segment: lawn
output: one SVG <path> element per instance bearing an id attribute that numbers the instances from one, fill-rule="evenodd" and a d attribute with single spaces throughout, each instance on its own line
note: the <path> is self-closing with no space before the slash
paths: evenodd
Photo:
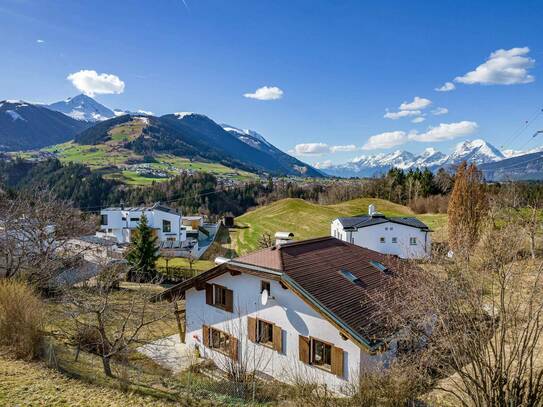
<path id="1" fill-rule="evenodd" d="M 201 272 L 206 271 L 214 266 L 214 262 L 209 260 L 198 260 L 193 263 L 192 269 L 197 272 Z M 180 257 L 169 259 L 168 264 L 169 267 L 182 268 L 189 270 L 190 269 L 190 265 L 187 259 Z M 158 259 L 156 265 L 159 267 L 166 267 L 166 259 L 162 257 Z"/>
<path id="2" fill-rule="evenodd" d="M 258 239 L 265 231 L 273 235 L 278 231 L 289 231 L 294 233 L 295 239 L 299 240 L 330 235 L 330 222 L 340 216 L 353 216 L 367 213 L 368 205 L 373 202 L 379 211 L 389 216 L 415 216 L 425 222 L 434 230 L 441 231 L 446 221 L 446 214 L 432 214 L 416 215 L 407 207 L 384 200 L 371 198 L 362 198 L 332 205 L 321 205 L 312 203 L 299 199 L 284 199 L 239 216 L 236 220 L 237 228 L 230 229 L 232 248 L 239 255 L 258 249 Z"/>

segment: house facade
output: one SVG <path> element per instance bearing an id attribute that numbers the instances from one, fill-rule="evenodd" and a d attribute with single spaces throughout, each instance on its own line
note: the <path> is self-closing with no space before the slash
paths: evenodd
<path id="1" fill-rule="evenodd" d="M 140 219 L 144 213 L 149 225 L 155 232 L 160 242 L 173 242 L 182 243 L 186 241 L 186 230 L 183 226 L 181 213 L 177 211 L 160 204 L 156 204 L 150 207 L 123 207 L 107 208 L 100 211 L 101 219 L 100 232 L 96 233 L 98 237 L 111 238 L 115 238 L 118 243 L 130 243 L 134 232 L 139 225 Z"/>
<path id="2" fill-rule="evenodd" d="M 413 217 L 387 217 L 375 211 L 375 206 L 369 205 L 368 215 L 335 219 L 331 224 L 331 236 L 353 244 L 385 254 L 394 255 L 407 259 L 421 259 L 431 255 L 431 231 L 427 225 Z"/>
<path id="3" fill-rule="evenodd" d="M 298 242 L 286 243 L 225 262 L 198 276 L 168 290 L 160 295 L 161 299 L 185 298 L 186 314 L 184 336 L 187 346 L 197 349 L 201 356 L 212 359 L 219 368 L 229 371 L 233 364 L 283 382 L 296 382 L 300 380 L 326 385 L 332 390 L 340 392 L 356 381 L 361 370 L 374 369 L 387 363 L 395 354 L 395 340 L 384 340 L 390 337 L 378 320 L 369 316 L 376 315 L 376 306 L 370 293 L 385 289 L 392 269 L 398 267 L 402 261 L 332 238 L 328 237 Z"/>

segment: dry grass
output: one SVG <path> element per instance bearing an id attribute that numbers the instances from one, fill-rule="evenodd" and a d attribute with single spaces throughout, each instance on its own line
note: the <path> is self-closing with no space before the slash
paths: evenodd
<path id="1" fill-rule="evenodd" d="M 43 332 L 42 330 L 44 311 L 43 303 L 36 295 L 26 284 L 12 280 L 0 280 L 0 344 L 9 347 L 13 355 L 18 358 L 32 359 L 38 355 L 42 342 Z"/>
<path id="2" fill-rule="evenodd" d="M 171 406 L 188 404 L 158 399 L 154 397 L 129 392 L 125 393 L 119 390 L 97 385 L 70 378 L 48 368 L 42 363 L 13 360 L 0 356 L 0 405 L 7 406 L 49 406 L 53 407 L 76 406 L 99 406 L 103 407 L 132 406 Z"/>

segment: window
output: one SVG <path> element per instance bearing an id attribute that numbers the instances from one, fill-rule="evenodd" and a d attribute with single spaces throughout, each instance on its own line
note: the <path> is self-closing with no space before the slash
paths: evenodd
<path id="1" fill-rule="evenodd" d="M 247 317 L 247 336 L 250 342 L 258 343 L 271 348 L 281 353 L 283 352 L 283 332 L 280 327 L 271 322 L 251 317 Z"/>
<path id="2" fill-rule="evenodd" d="M 257 342 L 265 345 L 272 346 L 274 345 L 273 336 L 273 324 L 262 320 L 257 320 Z"/>
<path id="3" fill-rule="evenodd" d="M 361 279 L 352 274 L 350 271 L 346 270 L 340 270 L 340 274 L 345 278 L 354 284 L 364 287 L 364 284 Z"/>
<path id="4" fill-rule="evenodd" d="M 130 220 L 132 222 L 138 222 L 139 220 L 139 218 L 137 217 L 131 217 Z"/>
<path id="5" fill-rule="evenodd" d="M 417 238 L 415 237 L 410 237 L 410 245 L 412 246 L 416 246 L 417 244 Z"/>
<path id="6" fill-rule="evenodd" d="M 122 221 L 126 221 L 127 219 L 124 215 L 122 218 Z"/>
<path id="7" fill-rule="evenodd" d="M 332 345 L 313 338 L 311 340 L 311 364 L 330 370 L 332 363 Z"/>
<path id="8" fill-rule="evenodd" d="M 269 296 L 271 293 L 271 291 L 270 282 L 266 281 L 261 281 L 261 288 L 260 293 L 262 293 L 265 289 L 268 293 Z"/>
<path id="9" fill-rule="evenodd" d="M 380 243 L 385 243 L 385 237 L 380 237 Z"/>
<path id="10" fill-rule="evenodd" d="M 397 243 L 397 237 L 392 237 L 392 243 Z"/>
<path id="11" fill-rule="evenodd" d="M 370 264 L 377 269 L 385 273 L 389 273 L 389 271 L 387 267 L 381 263 L 377 261 L 371 260 L 370 259 Z"/>
<path id="12" fill-rule="evenodd" d="M 222 309 L 228 312 L 233 312 L 233 291 L 226 288 L 226 287 L 214 284 L 205 284 L 205 290 L 206 304 Z"/>
<path id="13" fill-rule="evenodd" d="M 163 220 L 162 223 L 162 228 L 163 232 L 168 233 L 166 232 L 171 232 L 171 222 L 168 220 Z"/>
<path id="14" fill-rule="evenodd" d="M 214 302 L 213 300 L 214 305 L 219 305 L 217 306 L 225 307 L 226 305 L 226 288 L 218 285 L 214 285 Z"/>
<path id="15" fill-rule="evenodd" d="M 210 348 L 226 353 L 230 350 L 230 335 L 226 334 L 226 333 L 216 329 L 210 327 Z"/>
<path id="16" fill-rule="evenodd" d="M 107 225 L 108 223 L 108 215 L 106 214 L 102 214 L 101 217 L 101 225 Z"/>
<path id="17" fill-rule="evenodd" d="M 176 240 L 176 238 L 174 237 L 167 237 L 167 241 L 175 242 Z"/>

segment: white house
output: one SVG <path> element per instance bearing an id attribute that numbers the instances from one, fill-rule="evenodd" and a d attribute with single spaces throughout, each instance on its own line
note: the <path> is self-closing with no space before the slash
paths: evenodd
<path id="1" fill-rule="evenodd" d="M 130 243 L 133 231 L 138 227 L 142 215 L 145 214 L 150 227 L 154 229 L 160 242 L 178 242 L 181 244 L 186 241 L 186 230 L 182 223 L 182 215 L 177 211 L 158 203 L 150 207 L 122 207 L 108 208 L 101 210 L 101 231 L 96 234 L 99 237 L 104 237 L 108 238 L 113 237 L 120 243 Z"/>
<path id="2" fill-rule="evenodd" d="M 394 270 L 405 262 L 397 257 L 388 256 L 330 237 L 284 243 L 231 260 L 225 260 L 213 268 L 160 294 L 155 300 L 185 298 L 186 314 L 184 339 L 187 346 L 196 348 L 202 357 L 212 359 L 218 367 L 229 372 L 234 365 L 283 382 L 293 382 L 299 379 L 326 385 L 335 391 L 340 391 L 356 381 L 361 369 L 373 369 L 386 363 L 394 356 L 396 344 L 377 316 L 375 297 L 371 294 L 390 289 L 390 280 Z"/>
<path id="3" fill-rule="evenodd" d="M 331 236 L 384 254 L 396 255 L 402 258 L 418 259 L 430 256 L 431 252 L 431 245 L 430 230 L 428 226 L 414 217 L 387 217 L 375 210 L 375 205 L 369 205 L 368 214 L 356 217 L 336 218 L 331 225 Z"/>

